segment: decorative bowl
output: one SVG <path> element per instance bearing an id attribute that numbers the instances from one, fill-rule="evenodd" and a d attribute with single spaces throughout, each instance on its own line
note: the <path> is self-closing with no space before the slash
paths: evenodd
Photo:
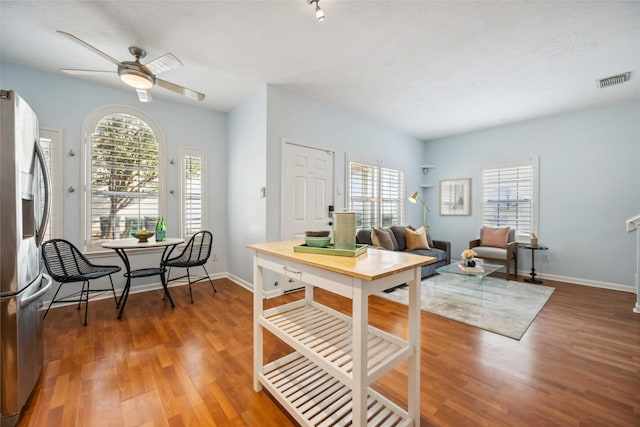
<path id="1" fill-rule="evenodd" d="M 306 237 L 328 237 L 330 233 L 330 231 L 328 230 L 324 230 L 320 231 L 306 231 L 305 234 Z"/>
<path id="2" fill-rule="evenodd" d="M 150 232 L 146 231 L 148 232 L 134 232 L 130 234 L 134 237 L 137 238 L 139 243 L 145 243 L 149 241 L 147 240 L 155 235 L 155 233 L 154 232 Z"/>
<path id="3" fill-rule="evenodd" d="M 330 241 L 330 237 L 329 236 L 323 237 L 319 237 L 307 236 L 305 239 L 306 246 L 313 247 L 323 248 L 329 245 Z"/>

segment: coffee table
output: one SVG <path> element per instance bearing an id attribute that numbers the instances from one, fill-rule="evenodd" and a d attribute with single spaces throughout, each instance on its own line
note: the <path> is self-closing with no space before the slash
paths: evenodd
<path id="1" fill-rule="evenodd" d="M 453 261 L 452 263 L 442 267 L 436 269 L 436 273 L 443 274 L 454 274 L 458 275 L 474 277 L 479 278 L 481 282 L 485 277 L 505 268 L 505 264 L 491 264 L 484 262 L 480 261 L 476 261 L 476 266 L 482 268 L 484 271 L 481 273 L 474 273 L 464 272 L 459 266 L 463 261 Z"/>
<path id="2" fill-rule="evenodd" d="M 485 277 L 498 272 L 503 272 L 506 266 L 503 264 L 492 264 L 476 260 L 476 266 L 482 268 L 484 272 L 471 274 L 462 270 L 459 266 L 463 261 L 454 261 L 450 264 L 436 269 L 436 275 L 434 278 L 434 289 L 437 293 L 438 285 L 438 276 L 456 276 L 460 279 L 455 281 L 455 285 L 473 291 L 466 295 L 470 298 L 479 298 L 481 306 L 483 304 L 484 294 L 482 283 Z"/>

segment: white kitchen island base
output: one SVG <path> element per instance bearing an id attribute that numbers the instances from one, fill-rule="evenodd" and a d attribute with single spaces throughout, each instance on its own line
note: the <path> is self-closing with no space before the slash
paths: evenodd
<path id="1" fill-rule="evenodd" d="M 420 425 L 419 342 L 420 312 L 419 301 L 420 266 L 435 262 L 433 258 L 397 252 L 371 249 L 365 254 L 355 258 L 294 252 L 293 247 L 300 241 L 290 241 L 248 245 L 254 251 L 254 389 L 259 392 L 263 385 L 300 424 L 318 426 L 345 425 L 416 426 Z M 409 283 L 408 342 L 402 339 L 368 325 L 368 296 L 403 283 Z M 263 272 L 265 268 L 291 277 L 305 284 L 305 299 L 264 311 L 263 306 Z M 408 409 L 404 409 L 369 387 L 374 381 L 408 358 Z M 352 299 L 352 318 L 315 302 L 312 295 L 315 286 Z M 263 357 L 263 328 L 267 330 L 294 349 L 293 353 L 265 365 Z"/>

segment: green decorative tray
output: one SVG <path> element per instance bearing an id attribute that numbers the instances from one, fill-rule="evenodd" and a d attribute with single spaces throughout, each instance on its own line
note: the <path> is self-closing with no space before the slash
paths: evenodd
<path id="1" fill-rule="evenodd" d="M 356 244 L 356 248 L 354 250 L 344 249 L 336 249 L 333 243 L 331 243 L 326 247 L 321 248 L 319 247 L 312 247 L 305 244 L 295 245 L 294 248 L 294 252 L 299 252 L 308 253 L 329 255 L 351 257 L 356 257 L 367 252 L 367 244 Z"/>

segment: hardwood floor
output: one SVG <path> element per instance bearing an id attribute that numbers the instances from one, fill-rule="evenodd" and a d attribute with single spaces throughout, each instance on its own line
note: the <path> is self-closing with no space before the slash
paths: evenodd
<path id="1" fill-rule="evenodd" d="M 87 328 L 81 325 L 80 313 L 70 306 L 52 310 L 45 321 L 45 366 L 43 376 L 18 425 L 23 426 L 278 426 L 295 425 L 268 395 L 252 391 L 252 294 L 224 278 L 215 282 L 218 292 L 214 295 L 208 282 L 194 285 L 194 305 L 189 304 L 188 286 L 171 289 L 177 306 L 172 310 L 162 299 L 161 291 L 131 295 L 122 321 L 117 320 L 113 299 L 91 302 Z M 640 315 L 631 312 L 636 296 L 626 293 L 548 281 L 544 283 L 557 289 L 520 342 L 422 311 L 421 324 L 421 426 L 640 426 Z M 406 337 L 406 307 L 377 297 L 370 297 L 370 323 L 380 328 Z M 404 406 L 406 401 L 406 365 L 402 365 L 373 385 Z M 317 300 L 349 314 L 351 301 L 316 290 Z M 271 360 L 289 352 L 286 346 L 265 333 L 265 356 Z M 266 301 L 267 306 L 302 297 L 301 292 Z"/>

